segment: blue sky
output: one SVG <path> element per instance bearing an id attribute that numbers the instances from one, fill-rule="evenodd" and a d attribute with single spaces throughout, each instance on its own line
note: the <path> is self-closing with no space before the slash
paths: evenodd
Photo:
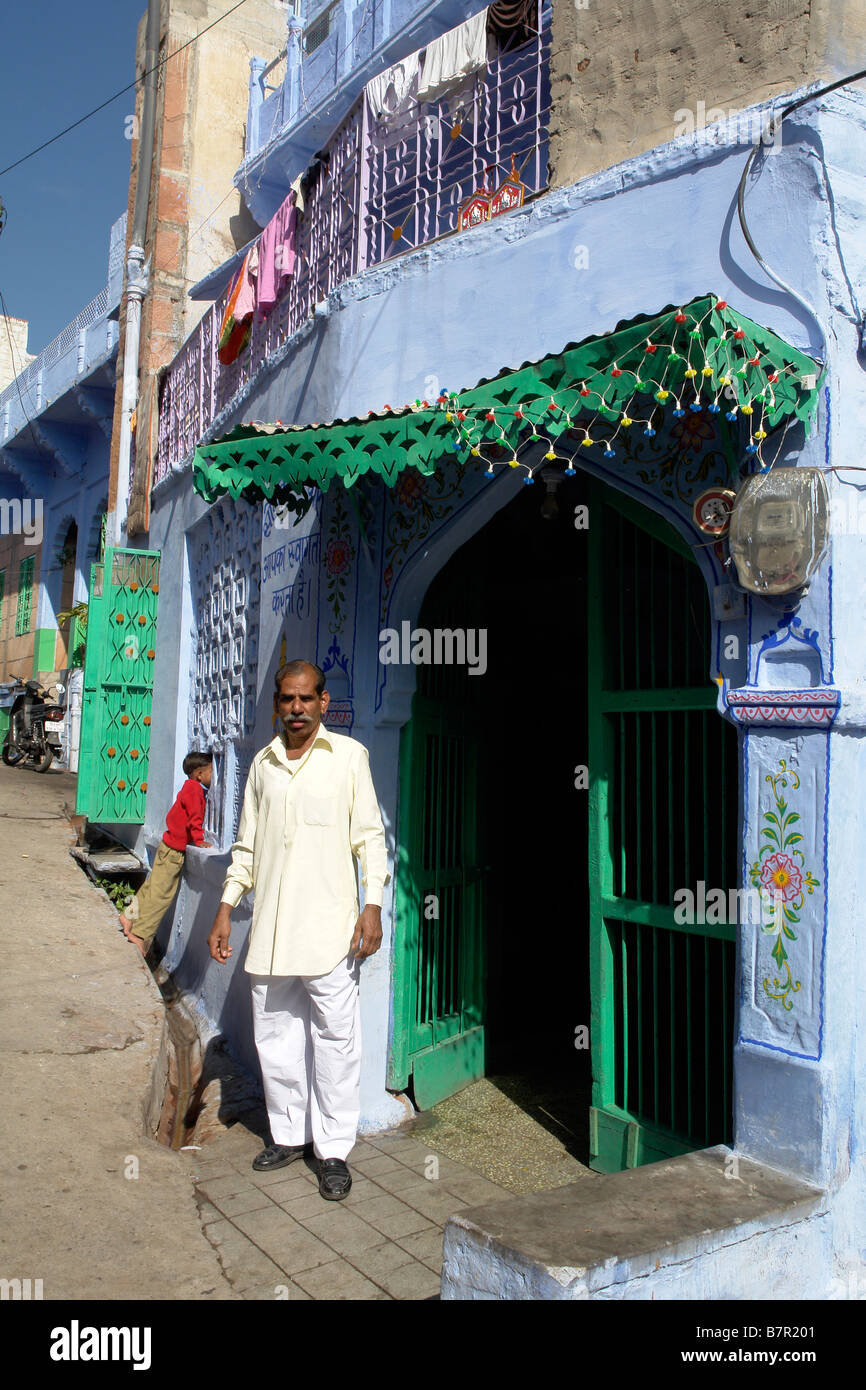
<path id="1" fill-rule="evenodd" d="M 29 351 L 39 352 L 106 283 L 110 224 L 127 209 L 130 149 L 124 118 L 135 109 L 132 90 L 73 132 L 0 179 L 0 195 L 7 209 L 7 225 L 0 238 L 0 286 L 10 315 L 30 320 Z M 88 0 L 78 3 L 44 0 L 37 6 L 4 4 L 0 21 L 0 168 L 6 167 L 135 78 L 134 60 L 137 25 L 146 8 L 146 0 Z"/>

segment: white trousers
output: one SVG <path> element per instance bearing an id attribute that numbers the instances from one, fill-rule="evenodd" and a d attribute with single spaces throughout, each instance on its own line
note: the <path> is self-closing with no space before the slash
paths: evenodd
<path id="1" fill-rule="evenodd" d="M 317 1158 L 346 1158 L 355 1144 L 360 1108 L 361 1033 L 359 991 L 360 961 L 347 955 L 329 974 L 314 976 L 251 976 L 254 1035 L 263 1077 L 264 1090 L 273 1143 L 294 1146 L 312 1142 Z"/>

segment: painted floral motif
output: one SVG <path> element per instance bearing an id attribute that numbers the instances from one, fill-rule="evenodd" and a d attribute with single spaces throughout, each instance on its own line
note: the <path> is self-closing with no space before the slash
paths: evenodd
<path id="1" fill-rule="evenodd" d="M 696 412 L 688 411 L 683 419 L 677 421 L 671 428 L 671 437 L 676 440 L 683 451 L 691 450 L 697 452 L 702 449 L 704 441 L 713 439 L 715 433 L 709 421 L 703 412 Z"/>
<path id="2" fill-rule="evenodd" d="M 401 474 L 394 491 L 394 495 L 397 506 L 410 510 L 414 509 L 423 496 L 423 481 L 422 476 L 413 470 L 406 470 Z"/>
<path id="3" fill-rule="evenodd" d="M 326 568 L 329 575 L 338 576 L 347 573 L 351 566 L 352 548 L 347 539 L 339 538 L 330 540 L 326 550 Z"/>
<path id="4" fill-rule="evenodd" d="M 662 495 L 691 504 L 698 490 L 711 485 L 726 486 L 736 464 L 726 423 L 705 414 L 689 411 L 682 419 L 674 422 L 669 432 L 660 426 L 657 435 L 648 438 L 641 432 L 625 431 L 618 436 L 617 453 L 622 448 L 625 463 L 634 465 L 636 475 L 645 485 L 656 488 Z"/>
<path id="5" fill-rule="evenodd" d="M 793 863 L 789 855 L 775 854 L 767 858 L 761 868 L 760 877 L 761 886 L 771 898 L 779 897 L 785 902 L 790 902 L 796 899 L 801 892 L 802 876 L 800 870 Z"/>
<path id="6" fill-rule="evenodd" d="M 352 569 L 354 561 L 354 548 L 349 538 L 349 515 L 341 492 L 335 492 L 328 524 L 328 539 L 325 549 L 325 572 L 327 588 L 327 600 L 332 610 L 328 629 L 333 635 L 341 630 L 345 615 L 346 588 L 347 578 Z"/>
<path id="7" fill-rule="evenodd" d="M 774 808 L 764 811 L 761 838 L 765 841 L 750 871 L 751 882 L 758 890 L 771 919 L 762 923 L 762 930 L 776 938 L 771 954 L 779 973 L 772 978 L 764 977 L 763 987 L 769 997 L 780 1001 L 787 1012 L 793 1009 L 793 995 L 801 989 L 801 982 L 793 979 L 784 941 L 797 941 L 793 926 L 799 922 L 806 894 L 811 895 L 820 882 L 806 869 L 804 856 L 798 847 L 804 837 L 795 827 L 800 819 L 799 813 L 790 809 L 780 789 L 799 790 L 800 782 L 797 774 L 782 758 L 776 775 L 767 774 L 766 781 L 772 785 Z"/>

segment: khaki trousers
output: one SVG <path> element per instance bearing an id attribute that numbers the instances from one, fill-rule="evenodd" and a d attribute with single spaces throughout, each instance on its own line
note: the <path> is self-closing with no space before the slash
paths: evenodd
<path id="1" fill-rule="evenodd" d="M 124 914 L 131 920 L 133 933 L 145 942 L 151 940 L 174 899 L 182 873 L 185 857 L 184 852 L 172 849 L 161 840 L 149 876 Z"/>

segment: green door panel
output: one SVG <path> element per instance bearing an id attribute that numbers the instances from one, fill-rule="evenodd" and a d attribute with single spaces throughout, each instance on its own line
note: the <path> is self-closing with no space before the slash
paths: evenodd
<path id="1" fill-rule="evenodd" d="M 424 1109 L 484 1075 L 484 960 L 483 917 L 484 870 L 481 864 L 476 806 L 478 770 L 478 742 L 469 713 L 419 692 L 414 696 L 412 717 L 402 734 L 401 748 L 400 805 L 401 844 L 398 850 L 395 895 L 394 1025 L 387 1083 L 394 1089 L 405 1087 L 413 1075 L 416 1103 Z"/>
<path id="2" fill-rule="evenodd" d="M 416 1054 L 413 1059 L 414 1092 L 416 1104 L 423 1110 L 430 1108 L 483 1076 L 485 1068 L 485 1049 L 484 1028 L 479 1026 L 459 1033 L 427 1051 Z"/>
<path id="3" fill-rule="evenodd" d="M 696 891 L 697 881 L 726 890 L 737 885 L 736 832 L 738 756 L 736 730 L 716 714 L 716 692 L 709 680 L 711 628 L 704 582 L 696 565 L 667 524 L 611 491 L 596 487 L 590 509 L 590 576 L 588 587 L 590 802 L 589 827 L 593 1101 L 590 1117 L 591 1166 L 608 1173 L 731 1139 L 735 924 L 677 924 L 673 909 L 677 889 Z"/>
<path id="4" fill-rule="evenodd" d="M 144 819 L 150 743 L 159 577 L 159 553 L 107 548 L 104 563 L 92 565 L 82 705 L 81 746 L 76 810 L 97 823 L 141 823 Z"/>

